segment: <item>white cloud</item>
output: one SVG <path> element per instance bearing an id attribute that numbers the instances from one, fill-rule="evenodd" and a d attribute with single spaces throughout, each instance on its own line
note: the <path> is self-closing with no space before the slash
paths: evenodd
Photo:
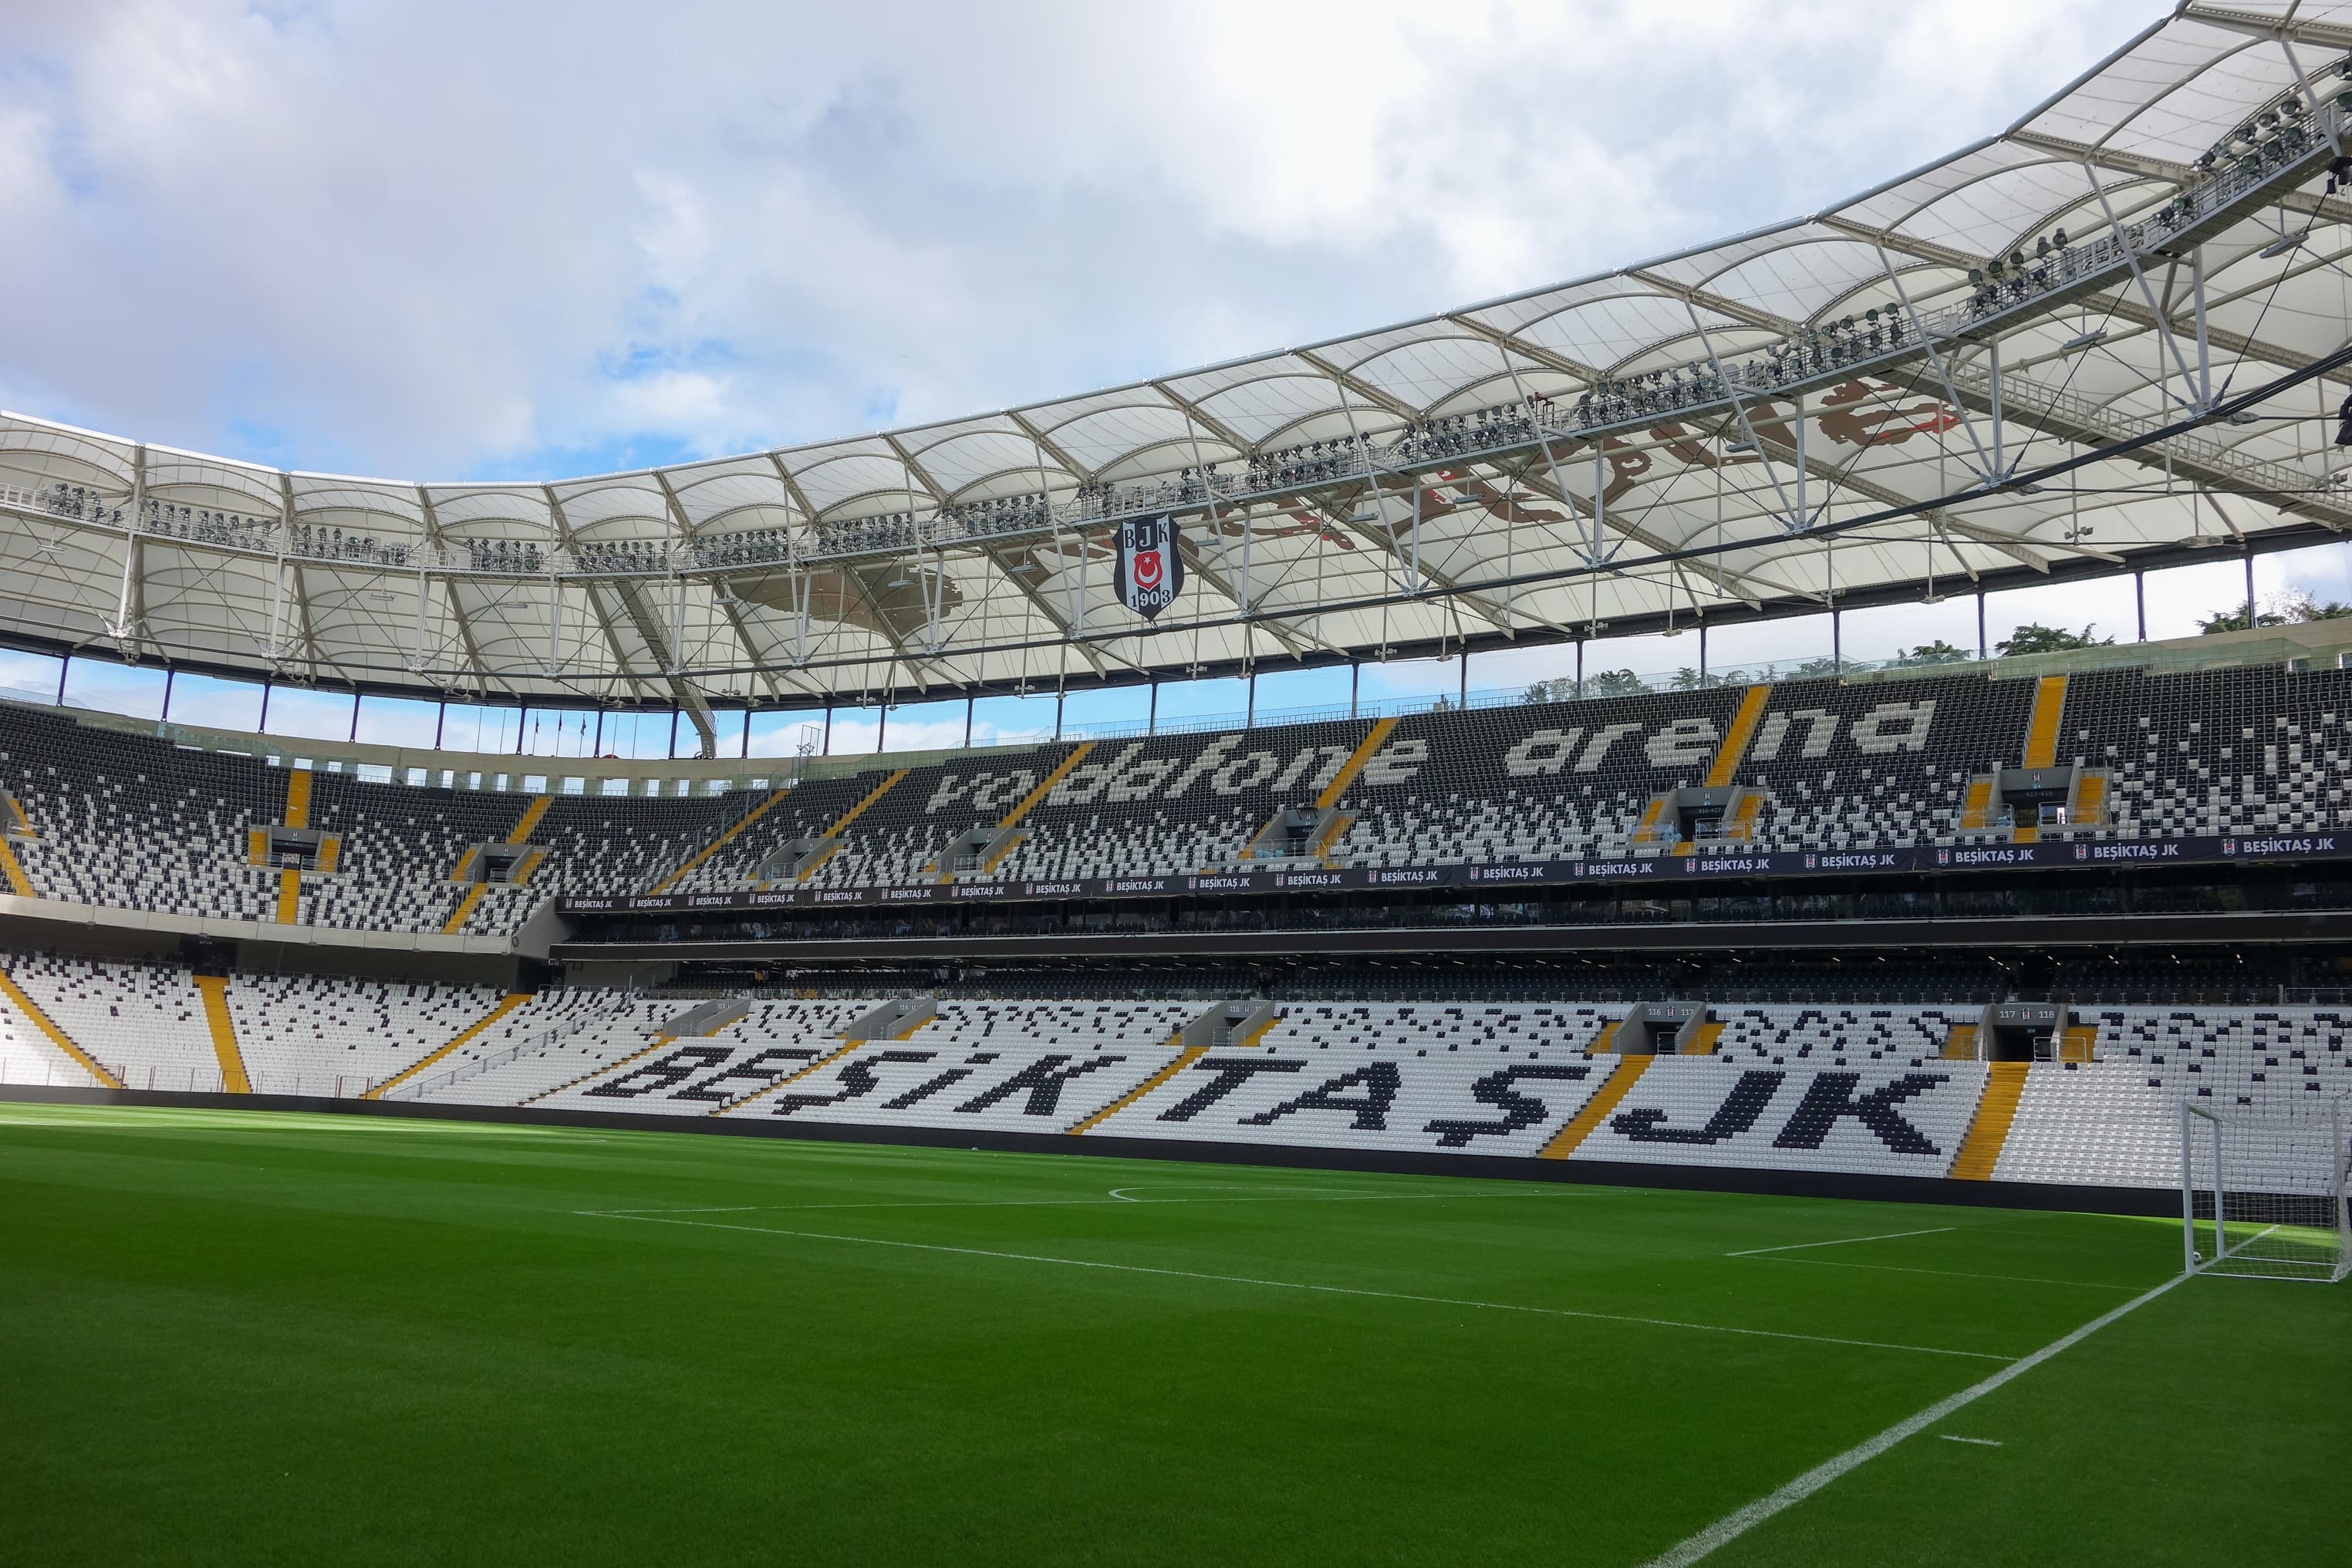
<path id="1" fill-rule="evenodd" d="M 1834 200 L 1999 127 L 2149 17 L 2145 3 L 2007 6 L 1945 0 L 1865 16 L 1848 6 L 1329 3 L 1276 6 L 672 5 L 654 27 L 640 6 L 320 4 L 268 14 L 229 0 L 19 5 L 0 53 L 0 286 L 20 306 L 0 347 L 0 392 L 29 409 L 166 442 L 309 465 L 434 478 L 632 444 L 698 453 L 854 432 L 893 420 L 946 416 L 1339 332 L 1697 243 Z"/>

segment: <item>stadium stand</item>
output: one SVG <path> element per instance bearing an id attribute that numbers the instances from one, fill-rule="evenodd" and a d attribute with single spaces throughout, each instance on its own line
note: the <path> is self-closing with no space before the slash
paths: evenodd
<path id="1" fill-rule="evenodd" d="M 133 1089 L 220 1090 L 225 1074 L 202 998 L 187 966 L 38 955 L 10 959 L 6 971 L 24 995 L 94 1062 Z M 12 997 L 10 1026 L 20 1038 L 38 1029 Z M 85 1068 L 81 1078 L 67 1082 L 94 1082 Z"/>
<path id="2" fill-rule="evenodd" d="M 363 930 L 508 934 L 549 898 L 803 885 L 839 888 L 948 881 L 1051 882 L 1297 863 L 1385 868 L 1734 850 L 1827 850 L 2031 839 L 2134 840 L 2334 830 L 2344 825 L 2352 672 L 2262 667 L 2157 675 L 2101 670 L 2051 683 L 1968 674 L 1850 685 L 1823 680 L 1140 739 L 977 752 L 904 770 L 887 767 L 721 795 L 548 795 L 364 780 L 75 724 L 68 716 L 0 704 L 0 781 L 24 815 L 8 844 L 34 895 L 128 909 Z M 282 900 L 287 850 L 300 852 L 294 903 Z"/>
<path id="3" fill-rule="evenodd" d="M 2032 1060 L 1987 1061 L 1975 1039 L 1984 1003 L 1685 1005 L 1680 1034 L 1641 1055 L 1628 1001 L 1315 998 L 1204 1005 L 1200 995 L 1075 999 L 991 994 L 895 1000 L 872 993 L 696 997 L 555 987 L 503 998 L 488 987 L 284 974 L 203 977 L 185 964 L 13 953 L 0 966 L 0 1082 L 215 1092 L 233 1082 L 205 998 L 215 988 L 250 1092 L 541 1109 L 1223 1143 L 2160 1188 L 2177 1182 L 2177 1106 L 2185 1097 L 2257 1110 L 2352 1098 L 2352 1012 L 2325 1006 L 2081 1005 Z"/>
<path id="4" fill-rule="evenodd" d="M 240 975 L 226 989 L 227 1006 L 255 1093 L 354 1095 L 395 1073 L 479 1018 L 499 998 L 491 988 L 317 977 Z"/>

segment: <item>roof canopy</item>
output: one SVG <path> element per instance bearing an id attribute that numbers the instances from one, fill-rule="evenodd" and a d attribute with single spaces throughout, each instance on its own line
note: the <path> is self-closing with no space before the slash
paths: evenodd
<path id="1" fill-rule="evenodd" d="M 1675 617 L 1733 618 L 1917 595 L 1929 584 L 2117 569 L 2206 544 L 2256 549 L 2352 525 L 2352 494 L 2335 488 L 2326 415 L 2345 393 L 2347 201 L 2322 191 L 2344 121 L 2336 62 L 2352 45 L 2352 4 L 2186 5 L 2002 132 L 1822 213 L 1685 253 L 1366 333 L 992 414 L 767 453 L 544 484 L 424 483 L 284 472 L 0 413 L 0 635 L 338 686 L 688 706 L 1005 690 L 1633 631 Z M 1149 623 L 1113 593 L 1118 522 L 1166 513 L 1182 525 L 1188 587 Z"/>

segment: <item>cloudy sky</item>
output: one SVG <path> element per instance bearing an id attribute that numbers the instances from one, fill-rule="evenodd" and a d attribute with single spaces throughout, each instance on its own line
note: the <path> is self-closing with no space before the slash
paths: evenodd
<path id="1" fill-rule="evenodd" d="M 2150 0 L 2020 4 L 1949 0 L 1864 10 L 1848 4 L 237 4 L 233 0 L 12 0 L 0 49 L 0 283 L 15 308 L 0 341 L 0 406 L 286 465 L 416 478 L 560 476 L 950 416 L 1298 342 L 1633 261 L 1823 205 L 2002 125 L 2161 12 Z"/>
<path id="2" fill-rule="evenodd" d="M 198 0 L 9 0 L 0 55 L 0 407 L 288 466 L 424 479 L 562 476 L 952 416 L 1328 336 L 1627 263 L 1823 206 L 2000 128 L 2160 14 L 2157 0 L 1924 0 L 1900 8 L 1811 3 L 1092 4 L 469 4 Z M 2159 636 L 2230 586 L 2160 591 Z M 1848 654 L 1888 652 L 1918 623 L 1899 615 L 1883 634 L 1850 628 Z M 1823 630 L 1782 624 L 1743 658 L 1783 653 Z M 2082 591 L 2043 612 L 2021 594 L 2002 621 L 2076 611 Z M 2334 565 L 2310 585 L 2352 597 Z"/>

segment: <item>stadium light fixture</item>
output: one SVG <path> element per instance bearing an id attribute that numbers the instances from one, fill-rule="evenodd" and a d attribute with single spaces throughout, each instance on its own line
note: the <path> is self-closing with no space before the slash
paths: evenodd
<path id="1" fill-rule="evenodd" d="M 2270 259 L 2285 255 L 2300 247 L 2308 236 L 2310 231 L 2307 227 L 2301 231 L 2283 235 L 2260 250 L 2257 254 L 2259 258 Z"/>
<path id="2" fill-rule="evenodd" d="M 2235 426 L 2243 426 L 2257 423 L 2262 417 L 2247 410 L 2242 409 L 2231 412 L 2226 416 L 2226 423 Z"/>
<path id="3" fill-rule="evenodd" d="M 2084 332 L 2062 344 L 2057 351 L 2061 355 L 2072 355 L 2084 351 L 2103 342 L 2107 335 L 2104 329 L 2095 329 Z"/>
<path id="4" fill-rule="evenodd" d="M 1735 454 L 1758 451 L 1758 444 L 1751 439 L 1743 439 L 1728 444 L 1725 449 L 1727 454 Z"/>

